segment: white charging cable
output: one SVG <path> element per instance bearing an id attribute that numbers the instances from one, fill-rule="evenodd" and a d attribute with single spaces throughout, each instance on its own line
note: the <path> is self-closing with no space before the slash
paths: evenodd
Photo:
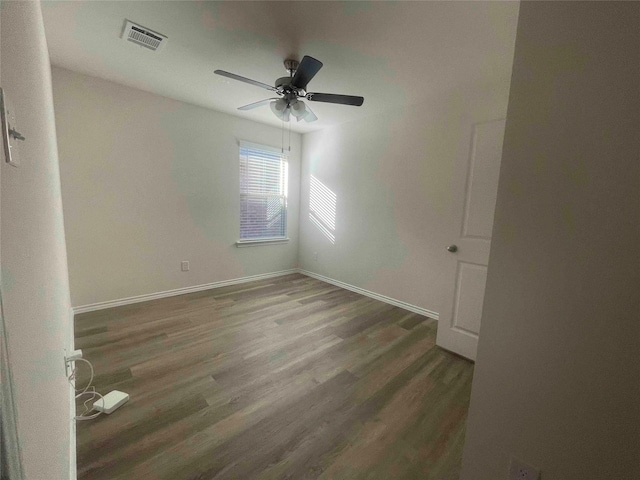
<path id="1" fill-rule="evenodd" d="M 103 412 L 99 411 L 96 414 L 86 415 L 93 410 L 93 407 L 89 407 L 87 403 L 94 400 L 97 396 L 104 401 L 104 397 L 99 393 L 95 391 L 95 387 L 92 384 L 94 377 L 94 368 L 90 361 L 83 358 L 75 358 L 67 361 L 72 362 L 82 361 L 89 365 L 90 371 L 90 379 L 85 388 L 81 390 L 77 389 L 75 384 L 77 367 L 74 367 L 68 379 L 76 394 L 75 397 L 76 400 L 86 395 L 92 395 L 89 399 L 85 400 L 83 404 L 85 409 L 80 415 L 74 417 L 74 419 L 80 421 L 91 420 L 99 416 Z"/>

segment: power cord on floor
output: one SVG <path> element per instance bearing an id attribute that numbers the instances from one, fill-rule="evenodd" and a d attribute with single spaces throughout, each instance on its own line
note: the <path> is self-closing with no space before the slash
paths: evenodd
<path id="1" fill-rule="evenodd" d="M 88 406 L 87 403 L 92 402 L 97 396 L 104 401 L 104 397 L 100 393 L 96 392 L 95 388 L 92 384 L 94 377 L 94 368 L 90 361 L 83 358 L 76 358 L 69 361 L 77 362 L 79 361 L 84 362 L 89 365 L 90 371 L 90 378 L 85 388 L 81 390 L 77 389 L 75 384 L 77 368 L 75 365 L 71 373 L 68 378 L 69 382 L 72 386 L 76 394 L 75 397 L 76 400 L 86 395 L 91 395 L 91 397 L 83 402 L 84 410 L 80 415 L 74 417 L 74 419 L 80 421 L 91 420 L 96 418 L 104 412 L 98 411 L 97 413 L 90 415 L 86 415 L 93 410 L 93 407 Z"/>

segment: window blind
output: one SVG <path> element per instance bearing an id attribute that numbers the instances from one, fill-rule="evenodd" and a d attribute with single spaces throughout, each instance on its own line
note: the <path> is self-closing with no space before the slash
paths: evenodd
<path id="1" fill-rule="evenodd" d="M 288 164 L 286 156 L 275 148 L 253 144 L 241 141 L 240 146 L 240 240 L 257 240 L 286 238 L 287 230 L 287 182 Z"/>

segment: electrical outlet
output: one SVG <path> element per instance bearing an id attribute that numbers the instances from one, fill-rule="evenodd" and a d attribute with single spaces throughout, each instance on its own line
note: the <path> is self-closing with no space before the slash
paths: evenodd
<path id="1" fill-rule="evenodd" d="M 66 375 L 68 378 L 71 373 L 72 369 L 72 363 L 76 361 L 77 359 L 82 358 L 83 358 L 83 355 L 82 350 L 78 349 L 79 350 L 75 350 L 68 355 L 66 353 L 66 348 L 65 351 L 65 369 Z"/>
<path id="2" fill-rule="evenodd" d="M 313 254 L 314 261 L 318 261 L 318 254 L 319 253 L 315 252 Z"/>
<path id="3" fill-rule="evenodd" d="M 185 272 L 189 271 L 190 268 L 189 261 L 182 261 L 181 264 L 181 271 Z"/>
<path id="4" fill-rule="evenodd" d="M 540 480 L 540 471 L 532 466 L 528 465 L 521 461 L 516 459 L 512 459 L 511 464 L 510 471 L 509 480 Z"/>

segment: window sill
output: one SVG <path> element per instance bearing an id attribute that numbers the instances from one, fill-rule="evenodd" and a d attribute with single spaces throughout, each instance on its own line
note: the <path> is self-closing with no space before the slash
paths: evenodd
<path id="1" fill-rule="evenodd" d="M 266 239 L 244 240 L 237 240 L 236 245 L 238 248 L 249 247 L 268 245 L 288 243 L 290 239 L 288 238 L 276 238 L 272 239 Z"/>

